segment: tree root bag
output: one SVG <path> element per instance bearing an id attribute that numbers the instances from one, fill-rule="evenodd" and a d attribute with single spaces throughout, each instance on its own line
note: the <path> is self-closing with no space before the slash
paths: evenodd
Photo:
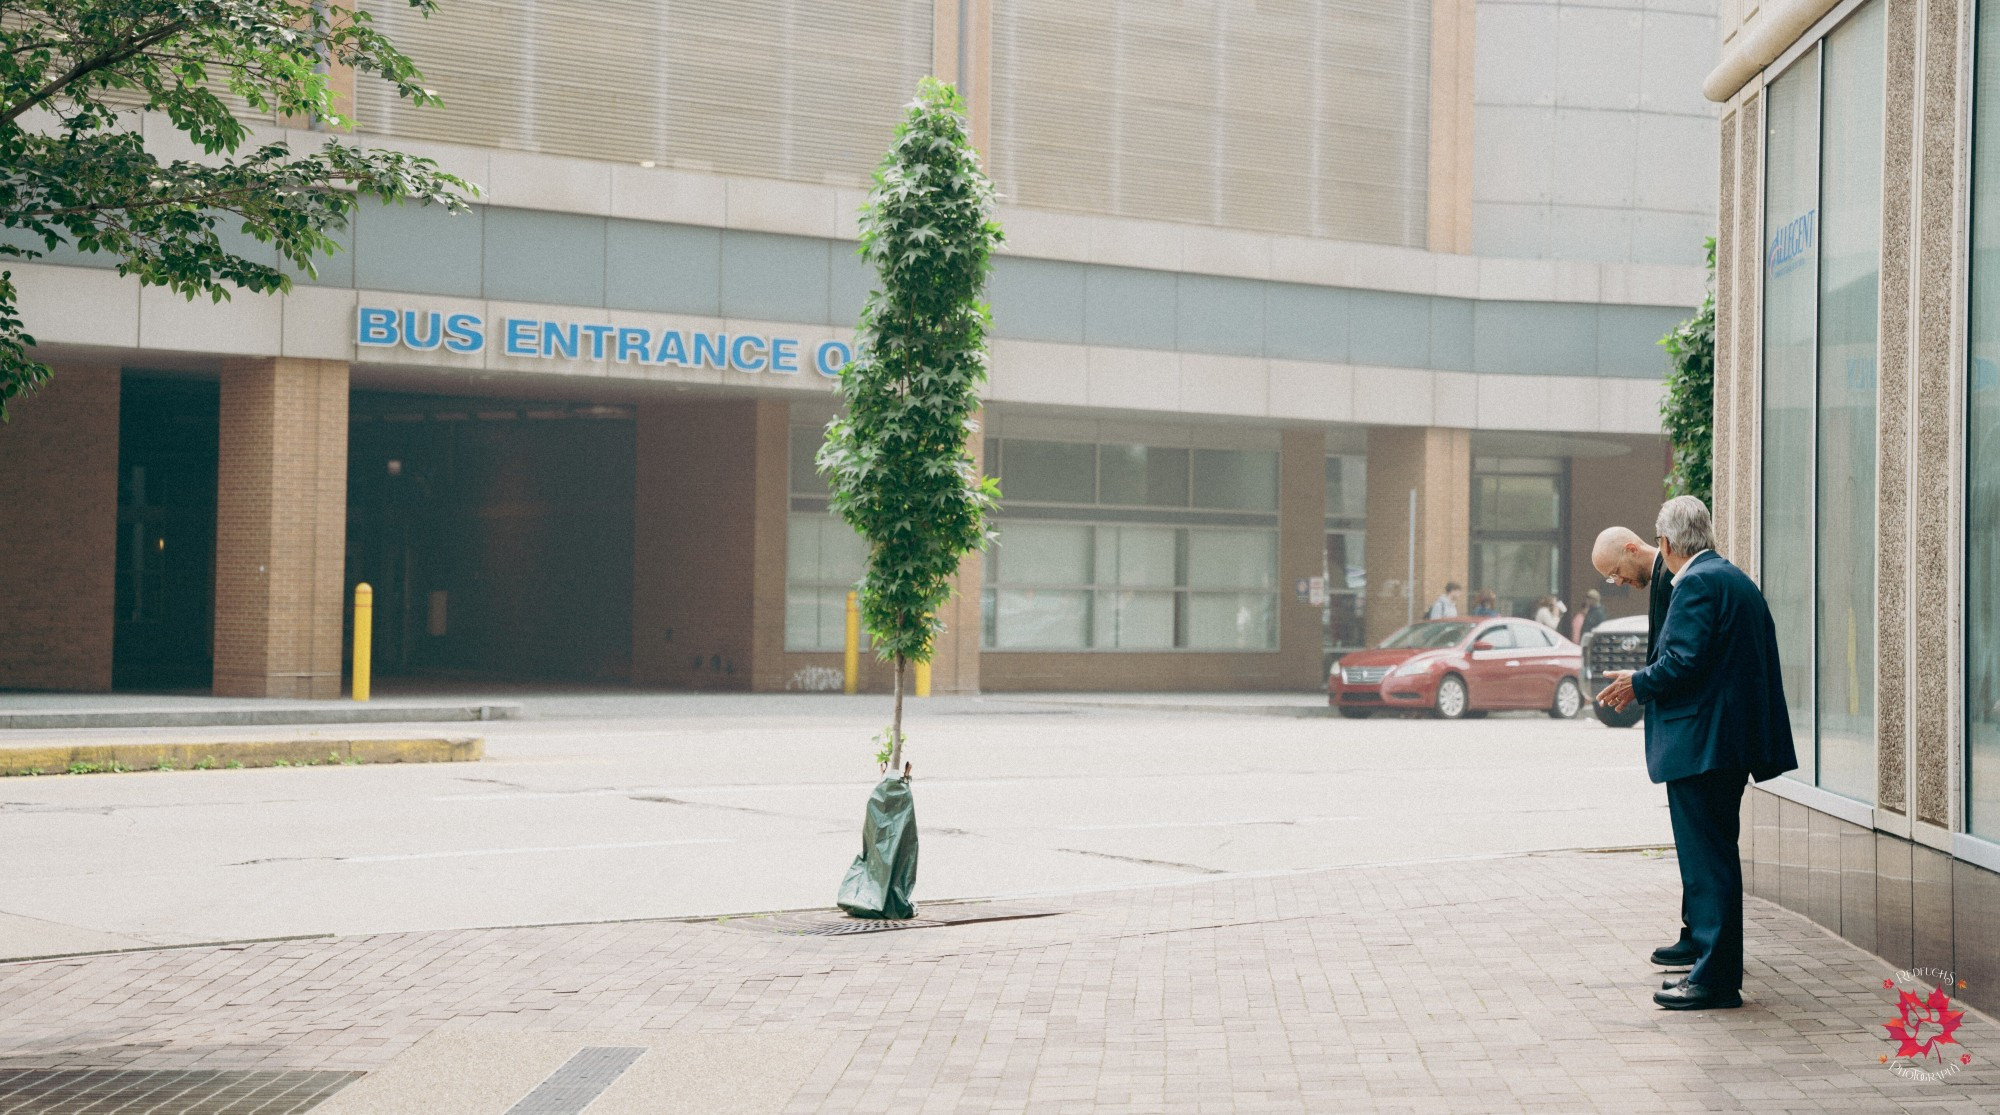
<path id="1" fill-rule="evenodd" d="M 852 917 L 899 920 L 916 916 L 912 896 L 918 866 L 918 834 L 910 782 L 897 774 L 884 778 L 873 790 L 866 810 L 862 850 L 852 863 L 839 890 L 838 905 Z"/>

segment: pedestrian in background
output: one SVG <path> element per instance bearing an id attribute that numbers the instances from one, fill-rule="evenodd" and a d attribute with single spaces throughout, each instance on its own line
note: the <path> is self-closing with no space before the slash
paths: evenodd
<path id="1" fill-rule="evenodd" d="M 1585 607 L 1573 614 L 1571 640 L 1580 644 L 1583 637 L 1605 620 L 1605 613 L 1601 603 L 1601 593 L 1594 588 L 1585 593 Z"/>
<path id="2" fill-rule="evenodd" d="M 1495 617 L 1499 615 L 1497 607 L 1497 595 L 1490 589 L 1481 589 L 1475 595 L 1471 614 L 1475 616 L 1488 617 Z"/>
<path id="3" fill-rule="evenodd" d="M 1561 617 L 1567 609 L 1559 599 L 1551 593 L 1542 597 L 1539 603 L 1534 618 L 1539 623 L 1553 630 L 1560 630 Z"/>
<path id="4" fill-rule="evenodd" d="M 1426 613 L 1426 619 L 1438 619 L 1455 617 L 1459 614 L 1458 597 L 1463 588 L 1458 582 L 1449 581 L 1444 591 L 1430 606 Z"/>

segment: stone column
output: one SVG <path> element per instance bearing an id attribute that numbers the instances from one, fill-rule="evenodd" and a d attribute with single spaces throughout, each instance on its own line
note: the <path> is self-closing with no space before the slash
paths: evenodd
<path id="1" fill-rule="evenodd" d="M 1403 625 L 1412 611 L 1419 617 L 1450 580 L 1466 586 L 1469 572 L 1470 500 L 1470 430 L 1438 427 L 1372 427 L 1368 433 L 1366 556 L 1368 586 L 1366 630 L 1371 645 Z M 1415 584 L 1409 584 L 1409 491 L 1417 490 Z"/>
<path id="2" fill-rule="evenodd" d="M 120 372 L 116 366 L 57 365 L 53 379 L 34 394 L 13 400 L 10 421 L 0 427 L 0 570 L 6 570 L 9 590 L 0 594 L 0 675 L 9 687 L 66 690 L 108 690 L 112 685 L 120 419 Z"/>
<path id="3" fill-rule="evenodd" d="M 345 362 L 289 358 L 225 360 L 221 373 L 216 573 L 214 694 L 221 696 L 337 698 L 342 692 L 342 674 L 349 369 Z"/>

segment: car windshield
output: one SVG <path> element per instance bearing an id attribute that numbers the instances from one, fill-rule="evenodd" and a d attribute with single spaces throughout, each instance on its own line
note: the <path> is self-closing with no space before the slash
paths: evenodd
<path id="1" fill-rule="evenodd" d="M 1380 646 L 1384 649 L 1433 649 L 1454 646 L 1463 640 L 1474 624 L 1469 622 L 1438 621 L 1412 624 L 1394 633 Z"/>

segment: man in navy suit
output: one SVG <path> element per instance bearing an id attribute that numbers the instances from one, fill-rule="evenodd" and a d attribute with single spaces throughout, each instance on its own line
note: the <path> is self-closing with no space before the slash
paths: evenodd
<path id="1" fill-rule="evenodd" d="M 1780 672 L 1775 627 L 1762 593 L 1746 574 L 1714 552 L 1710 513 L 1698 498 L 1683 495 L 1665 503 L 1656 521 L 1664 567 L 1674 575 L 1671 601 L 1653 660 L 1642 669 L 1617 677 L 1598 699 L 1620 710 L 1634 700 L 1647 703 L 1646 760 L 1651 779 L 1666 784 L 1691 939 L 1699 955 L 1687 977 L 1656 992 L 1653 999 L 1666 1010 L 1740 1007 L 1742 974 L 1742 872 L 1738 845 L 1741 800 L 1746 780 L 1765 781 L 1797 766 Z"/>
<path id="2" fill-rule="evenodd" d="M 1646 664 L 1654 662 L 1660 647 L 1660 633 L 1672 595 L 1672 577 L 1665 568 L 1660 550 L 1647 544 L 1634 532 L 1622 526 L 1612 526 L 1601 532 L 1593 545 L 1592 563 L 1611 585 L 1648 589 L 1649 597 Z M 1681 929 L 1675 943 L 1654 949 L 1650 955 L 1653 963 L 1669 969 L 1688 969 L 1699 956 L 1691 939 L 1684 900 Z"/>

